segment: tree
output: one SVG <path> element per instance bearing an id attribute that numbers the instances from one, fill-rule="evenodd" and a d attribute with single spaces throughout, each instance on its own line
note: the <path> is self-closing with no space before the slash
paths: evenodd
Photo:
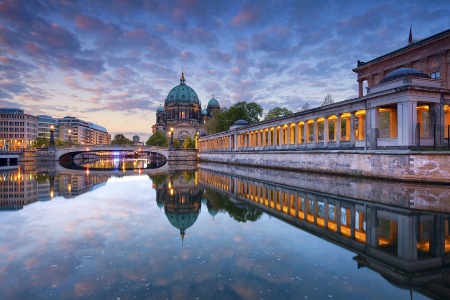
<path id="1" fill-rule="evenodd" d="M 327 95 L 324 99 L 322 103 L 322 107 L 328 105 L 333 104 L 334 102 L 333 98 L 331 94 L 327 94 Z"/>
<path id="2" fill-rule="evenodd" d="M 217 133 L 218 124 L 219 116 L 226 108 L 222 108 L 219 110 L 213 110 L 211 118 L 207 120 L 205 124 L 204 125 L 205 130 L 210 134 L 214 134 Z"/>
<path id="3" fill-rule="evenodd" d="M 189 137 L 186 137 L 183 143 L 182 148 L 195 148 L 195 141 L 188 136 Z"/>
<path id="4" fill-rule="evenodd" d="M 228 130 L 236 121 L 240 120 L 244 120 L 251 124 L 255 124 L 259 122 L 259 117 L 262 117 L 263 112 L 263 108 L 258 104 L 254 102 L 249 103 L 245 102 L 238 102 L 229 108 L 225 108 L 218 114 L 217 119 L 216 132 L 220 132 Z"/>
<path id="5" fill-rule="evenodd" d="M 180 149 L 181 147 L 181 143 L 179 139 L 178 138 L 174 138 L 173 141 L 175 150 L 176 149 Z"/>
<path id="6" fill-rule="evenodd" d="M 57 139 L 55 141 L 55 146 L 67 146 L 68 144 L 68 142 L 66 141 L 64 141 Z"/>
<path id="7" fill-rule="evenodd" d="M 280 117 L 289 115 L 293 113 L 293 112 L 288 109 L 284 107 L 283 108 L 279 107 L 275 107 L 268 111 L 268 112 L 264 119 L 265 121 L 268 120 L 274 119 Z"/>
<path id="8" fill-rule="evenodd" d="M 146 143 L 146 145 L 153 146 L 160 146 L 167 147 L 169 142 L 168 139 L 165 134 L 161 131 L 157 131 L 151 136 L 150 136 Z"/>
<path id="9" fill-rule="evenodd" d="M 131 144 L 131 141 L 122 134 L 116 134 L 111 142 L 111 144 L 122 145 L 127 145 Z"/>
<path id="10" fill-rule="evenodd" d="M 33 143 L 33 145 L 37 148 L 44 147 L 48 147 L 49 145 L 49 141 L 51 141 L 47 138 L 43 137 L 38 137 L 38 139 L 37 137 Z"/>

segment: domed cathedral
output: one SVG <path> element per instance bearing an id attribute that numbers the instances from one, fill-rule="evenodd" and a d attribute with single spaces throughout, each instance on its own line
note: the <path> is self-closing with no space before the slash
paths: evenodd
<path id="1" fill-rule="evenodd" d="M 174 137 L 179 139 L 182 144 L 188 136 L 193 140 L 197 133 L 204 133 L 203 125 L 208 119 L 212 117 L 215 110 L 220 110 L 219 102 L 213 97 L 208 103 L 208 107 L 202 110 L 201 102 L 195 90 L 186 84 L 184 73 L 183 71 L 180 80 L 180 84 L 172 88 L 168 94 L 163 106 L 158 107 L 156 114 L 156 123 L 152 128 L 152 133 L 159 131 L 163 131 L 169 138 L 169 133 L 173 127 Z"/>

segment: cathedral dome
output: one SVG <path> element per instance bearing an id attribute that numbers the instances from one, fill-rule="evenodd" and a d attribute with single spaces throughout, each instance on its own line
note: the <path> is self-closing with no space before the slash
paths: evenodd
<path id="1" fill-rule="evenodd" d="M 429 76 L 422 72 L 416 69 L 410 68 L 401 68 L 391 72 L 378 83 L 384 83 L 395 80 L 400 78 L 407 77 L 429 78 L 431 78 Z"/>
<path id="2" fill-rule="evenodd" d="M 197 211 L 183 212 L 166 212 L 166 215 L 170 223 L 176 228 L 184 231 L 185 230 L 193 225 L 196 221 L 198 217 L 199 213 L 198 209 Z"/>
<path id="3" fill-rule="evenodd" d="M 157 112 L 164 112 L 164 108 L 160 105 L 157 110 Z"/>
<path id="4" fill-rule="evenodd" d="M 207 109 L 205 108 L 206 109 L 202 109 L 201 114 L 203 115 L 207 115 Z"/>
<path id="5" fill-rule="evenodd" d="M 199 98 L 198 97 L 195 91 L 185 83 L 184 72 L 183 72 L 180 80 L 180 84 L 179 85 L 174 87 L 169 93 L 165 101 L 166 105 L 168 103 L 174 102 L 176 103 L 181 102 L 196 103 L 200 104 Z"/>
<path id="6" fill-rule="evenodd" d="M 213 96 L 213 98 L 209 100 L 208 104 L 208 108 L 210 106 L 219 106 L 219 104 L 217 100 L 217 98 L 216 100 Z"/>

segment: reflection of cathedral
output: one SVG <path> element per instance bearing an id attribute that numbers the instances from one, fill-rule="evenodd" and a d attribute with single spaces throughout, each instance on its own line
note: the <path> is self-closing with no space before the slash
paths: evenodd
<path id="1" fill-rule="evenodd" d="M 175 138 L 179 139 L 181 143 L 188 137 L 194 139 L 197 133 L 203 133 L 203 125 L 207 119 L 211 118 L 215 110 L 220 110 L 220 106 L 218 102 L 214 97 L 209 100 L 207 107 L 202 110 L 200 101 L 196 92 L 191 87 L 187 85 L 184 77 L 184 73 L 181 75 L 180 84 L 172 88 L 165 100 L 164 107 L 160 106 L 157 110 L 156 115 L 156 123 L 153 127 L 153 134 L 157 131 L 163 131 L 169 138 L 169 134 L 173 128 L 174 139 Z"/>
<path id="2" fill-rule="evenodd" d="M 153 182 L 153 186 L 157 192 L 157 203 L 160 208 L 164 206 L 165 213 L 170 223 L 176 228 L 180 230 L 180 234 L 183 242 L 187 229 L 195 223 L 201 210 L 201 200 L 203 191 L 199 189 L 196 178 L 196 172 L 186 172 L 180 173 L 170 174 L 164 178 L 156 178 L 156 176 L 151 176 Z"/>

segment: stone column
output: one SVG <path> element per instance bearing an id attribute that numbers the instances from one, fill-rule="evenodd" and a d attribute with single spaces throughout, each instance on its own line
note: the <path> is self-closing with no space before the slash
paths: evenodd
<path id="1" fill-rule="evenodd" d="M 444 101 L 445 101 L 443 97 L 441 97 L 440 102 L 441 103 L 435 103 L 428 105 L 430 106 L 431 134 L 431 138 L 435 137 L 436 141 L 435 142 L 436 146 L 443 146 L 444 144 L 444 128 L 443 130 L 444 122 Z M 433 125 L 436 124 L 436 126 Z M 434 132 L 435 129 L 435 134 Z"/>
<path id="2" fill-rule="evenodd" d="M 375 108 L 371 108 L 367 111 L 369 112 L 366 116 L 368 123 L 366 127 L 368 129 L 366 132 L 366 139 L 368 147 L 366 148 L 371 149 L 376 149 L 377 147 L 377 140 L 379 136 L 379 108 L 377 107 L 373 107 Z"/>
<path id="3" fill-rule="evenodd" d="M 310 134 L 309 123 L 308 125 L 306 120 L 304 124 L 305 138 L 305 147 L 310 141 Z"/>
<path id="4" fill-rule="evenodd" d="M 411 102 L 401 102 L 397 103 L 398 128 L 397 145 L 400 146 L 415 146 L 417 142 L 417 132 L 416 128 L 417 120 L 417 102 Z M 431 117 L 431 111 L 430 114 Z"/>
<path id="5" fill-rule="evenodd" d="M 353 148 L 355 147 L 355 112 L 351 112 L 350 115 L 350 120 L 349 124 L 350 128 L 350 147 Z"/>
<path id="6" fill-rule="evenodd" d="M 294 125 L 294 139 L 295 149 L 297 149 L 299 142 L 298 143 L 299 137 L 299 130 L 298 126 L 299 126 L 297 122 L 295 122 Z"/>
<path id="7" fill-rule="evenodd" d="M 363 97 L 363 84 L 364 80 L 363 79 L 359 79 L 358 81 L 359 93 L 359 98 Z"/>
<path id="8" fill-rule="evenodd" d="M 291 142 L 291 124 L 288 123 L 287 125 L 286 132 L 286 143 L 288 146 L 289 149 Z"/>
<path id="9" fill-rule="evenodd" d="M 313 138 L 313 147 L 315 148 L 317 147 L 318 137 L 318 125 L 317 118 L 314 118 L 313 121 L 313 131 L 314 129 Z"/>
<path id="10" fill-rule="evenodd" d="M 307 149 L 307 137 L 309 130 L 307 129 L 308 125 L 306 121 L 304 121 L 303 128 L 303 133 L 302 131 L 303 137 L 303 143 L 304 149 Z"/>
<path id="11" fill-rule="evenodd" d="M 341 135 L 341 117 L 338 113 L 337 116 L 335 123 L 335 136 L 336 144 L 338 148 L 340 147 Z"/>
<path id="12" fill-rule="evenodd" d="M 281 125 L 279 131 L 279 145 L 283 146 L 285 142 L 284 135 L 284 130 L 283 125 Z"/>
<path id="13" fill-rule="evenodd" d="M 329 135 L 329 123 L 327 115 L 325 118 L 324 116 L 324 139 L 323 144 L 324 142 L 324 148 L 326 148 L 328 147 Z"/>

